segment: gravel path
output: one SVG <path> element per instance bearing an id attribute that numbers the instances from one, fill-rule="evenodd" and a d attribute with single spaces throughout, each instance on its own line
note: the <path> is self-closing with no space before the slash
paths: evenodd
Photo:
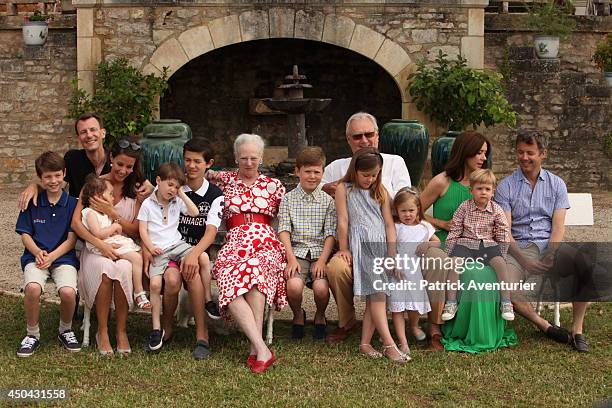
<path id="1" fill-rule="evenodd" d="M 0 214 L 0 230 L 6 234 L 0 245 L 0 252 L 5 254 L 3 270 L 0 274 L 0 291 L 14 293 L 19 293 L 22 285 L 22 274 L 19 264 L 19 258 L 23 251 L 23 247 L 19 235 L 14 232 L 18 212 L 17 203 L 18 191 L 5 191 L 0 194 L 0 207 L 5 209 Z M 612 242 L 612 192 L 593 193 L 595 225 L 586 227 L 582 226 L 566 227 L 566 240 L 582 242 Z M 314 314 L 314 304 L 311 291 L 305 290 L 305 308 L 310 319 Z M 332 297 L 328 308 L 327 317 L 331 320 L 337 320 L 336 308 Z M 287 306 L 277 318 L 284 319 L 291 319 L 291 311 Z M 52 284 L 48 284 L 44 298 L 55 298 Z M 357 302 L 359 306 L 363 306 L 361 302 Z"/>

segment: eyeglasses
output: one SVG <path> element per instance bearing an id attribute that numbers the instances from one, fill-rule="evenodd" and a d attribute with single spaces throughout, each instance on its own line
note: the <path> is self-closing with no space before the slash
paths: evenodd
<path id="1" fill-rule="evenodd" d="M 359 133 L 355 134 L 352 134 L 351 137 L 354 140 L 352 141 L 357 141 L 361 140 L 364 136 L 369 140 L 374 138 L 376 135 L 377 134 L 376 131 L 370 131 L 368 132 Z"/>
<path id="2" fill-rule="evenodd" d="M 130 148 L 134 151 L 138 151 L 141 147 L 138 143 L 132 142 L 126 139 L 121 139 L 116 142 L 120 148 L 125 149 Z"/>

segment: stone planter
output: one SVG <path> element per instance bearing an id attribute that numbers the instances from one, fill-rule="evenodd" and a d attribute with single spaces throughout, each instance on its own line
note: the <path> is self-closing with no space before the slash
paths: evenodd
<path id="1" fill-rule="evenodd" d="M 609 87 L 612 87 L 612 71 L 605 71 L 604 74 L 606 81 Z"/>
<path id="2" fill-rule="evenodd" d="M 45 21 L 27 21 L 23 23 L 22 30 L 23 38 L 25 45 L 29 45 L 38 46 L 43 45 L 46 41 L 48 34 L 48 23 Z"/>
<path id="3" fill-rule="evenodd" d="M 557 58 L 559 50 L 559 37 L 553 36 L 549 36 L 539 35 L 534 37 L 534 45 L 535 51 L 538 57 L 542 59 L 550 59 Z"/>
<path id="4" fill-rule="evenodd" d="M 162 164 L 168 162 L 174 162 L 183 167 L 183 145 L 192 138 L 192 132 L 190 127 L 179 120 L 173 119 L 160 119 L 151 123 L 144 128 L 143 133 L 143 139 L 139 142 L 142 148 L 143 168 L 146 178 L 154 183 L 158 167 Z"/>
<path id="5" fill-rule="evenodd" d="M 379 147 L 381 152 L 398 155 L 403 158 L 409 171 L 412 185 L 418 186 L 420 181 L 427 158 L 429 135 L 427 128 L 422 124 L 415 120 L 409 120 L 393 119 L 392 121 L 385 124 L 380 133 L 380 140 Z"/>

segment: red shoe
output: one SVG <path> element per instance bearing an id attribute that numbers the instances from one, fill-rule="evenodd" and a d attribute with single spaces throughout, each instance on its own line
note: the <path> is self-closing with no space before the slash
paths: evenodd
<path id="1" fill-rule="evenodd" d="M 434 333 L 431 337 L 429 350 L 434 351 L 444 350 L 444 346 L 441 344 L 440 339 L 443 336 L 439 333 Z"/>
<path id="2" fill-rule="evenodd" d="M 246 362 L 246 364 L 248 367 L 252 367 L 256 361 L 257 354 L 250 354 L 247 359 Z"/>
<path id="3" fill-rule="evenodd" d="M 255 374 L 259 374 L 265 372 L 276 360 L 276 356 L 274 350 L 273 352 L 272 350 L 270 359 L 264 362 L 265 361 L 256 360 L 252 366 L 251 367 L 251 372 Z"/>

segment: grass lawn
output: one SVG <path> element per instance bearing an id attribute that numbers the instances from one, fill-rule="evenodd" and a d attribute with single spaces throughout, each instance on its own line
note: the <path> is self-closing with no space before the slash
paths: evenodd
<path id="1" fill-rule="evenodd" d="M 585 329 L 591 350 L 588 354 L 579 354 L 570 348 L 545 339 L 542 335 L 520 318 L 513 323 L 519 336 L 519 346 L 481 355 L 425 351 L 413 346 L 413 360 L 402 367 L 385 360 L 370 360 L 357 354 L 358 334 L 339 347 L 328 347 L 308 339 L 294 344 L 289 338 L 290 322 L 276 321 L 274 348 L 280 359 L 265 375 L 253 376 L 245 366 L 247 347 L 244 337 L 238 334 L 211 337 L 215 355 L 206 362 L 196 362 L 190 357 L 194 342 L 191 329 L 177 329 L 174 342 L 157 355 L 147 355 L 140 348 L 148 334 L 149 322 L 146 315 L 130 315 L 129 322 L 133 355 L 126 357 L 103 358 L 91 347 L 80 353 L 71 354 L 63 350 L 56 339 L 58 319 L 57 305 L 43 304 L 41 319 L 42 346 L 32 358 L 20 359 L 14 354 L 25 332 L 23 304 L 20 299 L 0 295 L 0 389 L 21 387 L 69 389 L 71 398 L 57 405 L 73 407 L 126 406 L 332 406 L 526 406 L 574 407 L 591 405 L 606 398 L 612 399 L 612 304 L 596 304 L 588 311 Z M 570 309 L 562 310 L 562 324 L 567 326 L 571 318 Z M 96 325 L 92 322 L 92 338 Z"/>

